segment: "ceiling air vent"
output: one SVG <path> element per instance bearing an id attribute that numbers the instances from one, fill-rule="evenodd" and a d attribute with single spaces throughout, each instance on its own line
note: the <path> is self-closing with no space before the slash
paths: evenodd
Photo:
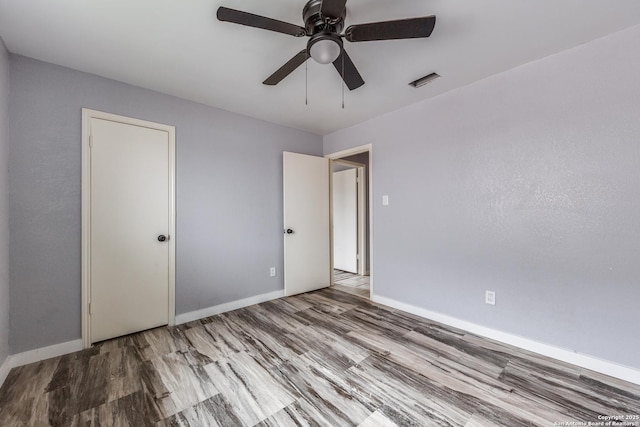
<path id="1" fill-rule="evenodd" d="M 409 85 L 415 88 L 417 88 L 425 85 L 442 76 L 436 73 L 432 73 L 428 75 L 427 75 L 409 83 Z"/>

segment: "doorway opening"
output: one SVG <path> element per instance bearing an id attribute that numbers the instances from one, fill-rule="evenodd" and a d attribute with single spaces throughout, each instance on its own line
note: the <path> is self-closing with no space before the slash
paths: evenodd
<path id="1" fill-rule="evenodd" d="M 371 191 L 371 145 L 366 145 L 326 156 L 331 159 L 332 185 L 332 263 L 333 267 L 332 282 L 332 288 L 368 299 L 373 295 L 372 284 L 372 244 L 370 195 Z"/>

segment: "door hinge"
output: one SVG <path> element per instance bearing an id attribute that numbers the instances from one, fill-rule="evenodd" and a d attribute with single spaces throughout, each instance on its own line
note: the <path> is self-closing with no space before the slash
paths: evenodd
<path id="1" fill-rule="evenodd" d="M 90 135 L 89 140 L 89 147 L 92 148 L 93 148 L 93 137 L 94 136 Z"/>
<path id="2" fill-rule="evenodd" d="M 92 305 L 93 304 L 89 303 L 89 315 L 92 315 Z"/>

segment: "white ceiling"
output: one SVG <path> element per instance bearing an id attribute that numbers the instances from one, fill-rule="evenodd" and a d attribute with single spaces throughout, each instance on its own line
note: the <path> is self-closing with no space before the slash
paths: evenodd
<path id="1" fill-rule="evenodd" d="M 640 23 L 640 0 L 348 0 L 346 25 L 429 15 L 437 15 L 436 26 L 431 38 L 357 43 L 345 43 L 345 47 L 366 82 L 361 88 L 345 93 L 345 109 L 341 107 L 341 80 L 333 66 L 308 62 L 308 105 L 305 105 L 305 66 L 300 67 L 277 86 L 265 86 L 261 82 L 306 45 L 306 39 L 217 21 L 214 12 L 222 5 L 301 25 L 303 0 L 0 0 L 0 35 L 11 52 L 65 66 L 231 111 L 319 134 L 326 134 L 523 64 Z M 441 79 L 419 89 L 409 87 L 408 82 L 435 71 L 442 75 Z"/>

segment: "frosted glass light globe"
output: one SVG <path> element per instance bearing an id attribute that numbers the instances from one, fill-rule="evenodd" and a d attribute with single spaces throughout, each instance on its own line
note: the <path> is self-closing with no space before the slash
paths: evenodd
<path id="1" fill-rule="evenodd" d="M 324 39 L 316 42 L 311 46 L 310 51 L 310 56 L 317 62 L 321 64 L 328 64 L 333 62 L 340 56 L 341 49 L 338 43 L 333 40 L 329 39 Z"/>

